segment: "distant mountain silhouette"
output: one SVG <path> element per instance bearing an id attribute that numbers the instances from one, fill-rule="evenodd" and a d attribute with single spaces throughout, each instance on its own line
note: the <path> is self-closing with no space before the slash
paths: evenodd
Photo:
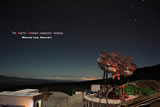
<path id="1" fill-rule="evenodd" d="M 67 81 L 64 81 L 51 80 L 35 79 L 22 78 L 16 77 L 11 77 L 0 75 L 0 91 L 9 90 L 14 90 L 26 88 L 32 88 L 36 87 L 35 88 L 48 85 L 52 84 L 63 83 Z"/>
<path id="2" fill-rule="evenodd" d="M 129 80 L 133 81 L 134 80 L 160 80 L 160 64 L 157 65 L 149 67 L 140 68 L 135 71 L 134 72 L 132 76 L 128 78 L 130 79 Z"/>
<path id="3" fill-rule="evenodd" d="M 51 89 L 56 89 L 57 91 L 62 90 L 60 91 L 65 91 L 67 90 L 72 91 L 72 89 L 79 87 L 83 88 L 88 87 L 93 84 L 99 84 L 104 83 L 104 80 L 100 79 L 99 80 L 83 81 L 78 82 L 68 81 L 69 82 L 64 81 L 48 80 L 34 79 L 30 79 L 14 77 L 9 77 L 1 75 L 0 76 L 0 91 L 14 90 L 26 88 L 38 88 L 47 87 Z M 121 76 L 121 80 L 120 81 L 115 78 L 114 80 L 112 79 L 107 80 L 106 84 L 115 84 L 120 85 L 125 83 L 129 81 L 144 80 L 160 80 L 160 64 L 158 65 L 157 65 L 149 67 L 139 68 L 135 71 L 134 71 L 133 75 L 129 77 L 125 77 Z"/>
<path id="4" fill-rule="evenodd" d="M 121 80 L 117 80 L 117 78 L 113 79 L 115 80 L 111 79 L 109 79 L 105 82 L 108 84 L 115 84 L 120 85 L 130 81 L 143 80 L 155 80 L 159 81 L 160 79 L 160 64 L 158 65 L 148 67 L 140 68 L 139 68 L 136 70 L 134 72 L 130 77 L 127 77 L 121 76 Z M 91 84 L 89 85 L 94 84 L 99 84 L 104 83 L 104 80 L 100 79 L 98 80 L 88 81 L 84 81 L 83 84 Z"/>

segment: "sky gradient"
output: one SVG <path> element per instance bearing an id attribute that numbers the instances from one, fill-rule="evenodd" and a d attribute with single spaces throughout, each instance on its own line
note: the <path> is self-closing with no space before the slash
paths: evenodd
<path id="1" fill-rule="evenodd" d="M 159 13 L 160 9 L 158 0 L 98 0 L 87 1 L 79 0 L 76 1 L 72 0 L 69 2 L 65 0 L 40 0 L 42 1 L 34 0 L 35 1 L 27 0 L 18 0 L 12 1 L 6 0 L 2 0 L 0 7 L 1 11 L 0 24 L 0 75 L 24 77 L 29 78 L 67 79 L 94 78 L 98 78 L 102 77 L 102 72 L 98 65 L 96 60 L 99 56 L 100 51 L 104 51 L 108 52 L 117 51 L 123 56 L 132 56 L 138 67 L 152 66 L 160 63 L 160 25 L 160 15 Z M 56 37 L 51 40 L 23 40 L 10 33 L 13 31 L 49 31 L 59 31 L 64 33 L 64 35 L 60 37 Z"/>

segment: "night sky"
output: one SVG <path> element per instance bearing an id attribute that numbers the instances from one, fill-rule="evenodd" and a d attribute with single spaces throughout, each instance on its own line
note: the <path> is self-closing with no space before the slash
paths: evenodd
<path id="1" fill-rule="evenodd" d="M 29 78 L 37 78 L 60 79 L 68 79 L 97 78 L 101 78 L 103 73 L 99 67 L 96 60 L 99 56 L 100 51 L 104 51 L 108 52 L 117 51 L 124 56 L 132 56 L 138 67 L 152 66 L 160 63 L 160 5 L 159 0 L 87 0 L 38 0 L 0 0 L 0 13 L 1 11 L 0 20 L 0 75 L 13 76 Z M 31 31 L 49 31 L 59 31 L 64 33 L 64 35 L 60 37 L 56 37 L 51 40 L 25 40 L 19 39 L 18 35 L 12 35 L 11 31 Z"/>

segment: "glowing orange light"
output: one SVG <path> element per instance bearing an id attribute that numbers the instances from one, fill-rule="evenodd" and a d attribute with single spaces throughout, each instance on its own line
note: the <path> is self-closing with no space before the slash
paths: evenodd
<path id="1" fill-rule="evenodd" d="M 120 87 L 125 88 L 127 86 L 124 84 Z"/>
<path id="2" fill-rule="evenodd" d="M 120 74 L 117 74 L 118 80 L 120 80 Z"/>
<path id="3" fill-rule="evenodd" d="M 106 64 L 109 64 L 109 61 L 107 59 Z"/>
<path id="4" fill-rule="evenodd" d="M 113 71 L 116 72 L 117 71 L 116 67 L 113 67 Z"/>
<path id="5" fill-rule="evenodd" d="M 115 77 L 115 75 L 113 75 L 112 78 L 113 80 Z"/>
<path id="6" fill-rule="evenodd" d="M 81 80 L 97 80 L 99 78 L 81 78 Z"/>
<path id="7" fill-rule="evenodd" d="M 116 64 L 115 64 L 111 67 L 113 67 L 113 71 L 116 72 L 117 71 Z"/>
<path id="8" fill-rule="evenodd" d="M 120 87 L 122 87 L 123 93 L 122 91 L 124 97 L 125 95 L 125 89 L 126 85 L 124 84 Z"/>

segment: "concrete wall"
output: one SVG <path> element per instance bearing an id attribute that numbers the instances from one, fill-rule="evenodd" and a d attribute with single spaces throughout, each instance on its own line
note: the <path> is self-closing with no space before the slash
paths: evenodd
<path id="1" fill-rule="evenodd" d="M 32 97 L 25 97 L 21 96 L 23 97 L 15 96 L 0 96 L 0 104 L 9 105 L 16 105 L 28 107 L 33 107 L 34 101 L 33 103 Z"/>

